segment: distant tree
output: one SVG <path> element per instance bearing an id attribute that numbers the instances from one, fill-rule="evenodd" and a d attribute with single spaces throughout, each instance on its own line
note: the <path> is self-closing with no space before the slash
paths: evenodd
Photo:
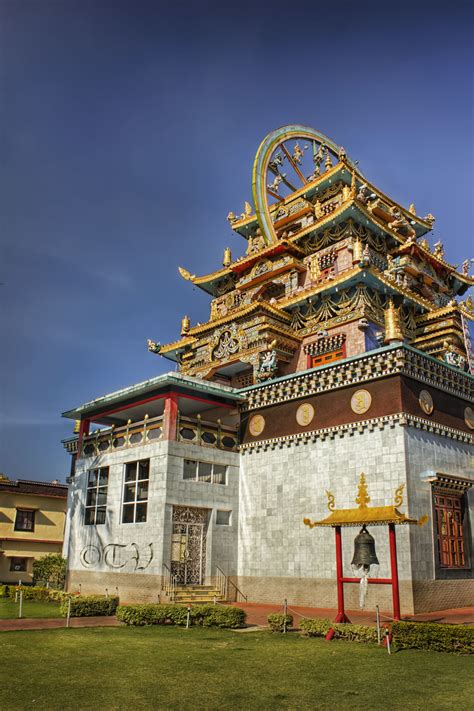
<path id="1" fill-rule="evenodd" d="M 59 554 L 49 554 L 37 559 L 33 563 L 33 576 L 35 580 L 44 584 L 49 583 L 50 586 L 60 588 L 64 587 L 67 565 L 67 561 Z"/>

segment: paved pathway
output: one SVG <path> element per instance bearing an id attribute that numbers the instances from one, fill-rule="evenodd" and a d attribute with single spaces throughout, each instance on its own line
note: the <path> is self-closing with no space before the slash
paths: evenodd
<path id="1" fill-rule="evenodd" d="M 474 625 L 474 607 L 469 608 L 462 608 L 426 613 L 422 613 L 412 616 L 404 616 L 403 620 L 426 621 L 441 623 L 452 623 L 470 625 Z M 0 631 L 53 629 L 66 627 L 66 620 L 62 618 L 49 619 L 16 619 L 0 620 Z M 234 603 L 234 606 L 244 609 L 247 614 L 247 625 L 267 627 L 267 616 L 273 612 L 283 612 L 282 605 L 277 605 L 250 603 Z M 301 617 L 327 618 L 334 620 L 336 613 L 335 609 L 294 606 L 289 604 L 289 613 L 293 615 L 295 628 Z M 103 626 L 112 627 L 121 625 L 115 617 L 83 617 L 83 618 L 70 618 L 70 628 L 98 627 Z M 350 620 L 355 623 L 372 625 L 376 625 L 376 615 L 373 611 L 346 610 L 347 614 Z M 388 612 L 384 612 L 380 614 L 382 623 L 392 621 Z"/>
<path id="2" fill-rule="evenodd" d="M 411 616 L 407 615 L 403 616 L 403 620 L 422 621 L 429 621 L 439 623 L 444 623 L 474 625 L 474 607 L 439 611 L 427 613 L 421 613 Z M 283 605 L 277 605 L 250 603 L 234 603 L 234 605 L 243 609 L 247 612 L 247 624 L 266 625 L 267 616 L 274 612 L 283 612 Z M 318 608 L 295 606 L 288 604 L 288 612 L 294 616 L 294 627 L 298 626 L 298 620 L 302 617 L 324 618 L 335 619 L 337 611 L 331 608 Z M 352 623 L 371 625 L 376 625 L 376 611 L 345 610 Z M 392 621 L 390 613 L 386 611 L 381 611 L 381 623 Z"/>

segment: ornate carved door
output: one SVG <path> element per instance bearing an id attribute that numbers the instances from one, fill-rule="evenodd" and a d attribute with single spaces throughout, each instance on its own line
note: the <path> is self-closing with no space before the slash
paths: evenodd
<path id="1" fill-rule="evenodd" d="M 202 584 L 205 572 L 206 555 L 207 509 L 175 506 L 173 510 L 172 543 L 171 550 L 171 570 L 178 583 L 183 585 Z"/>

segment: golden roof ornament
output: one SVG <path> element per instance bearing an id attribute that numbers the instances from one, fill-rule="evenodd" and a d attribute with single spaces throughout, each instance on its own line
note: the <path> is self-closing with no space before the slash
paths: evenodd
<path id="1" fill-rule="evenodd" d="M 237 221 L 238 221 L 239 218 L 237 217 L 233 211 L 230 211 L 227 216 L 227 219 L 228 221 L 231 225 Z"/>
<path id="2" fill-rule="evenodd" d="M 182 318 L 181 327 L 181 336 L 187 335 L 189 333 L 190 327 L 190 321 L 189 317 L 186 315 Z"/>
<path id="3" fill-rule="evenodd" d="M 191 275 L 191 273 L 189 271 L 182 267 L 178 267 L 178 270 L 181 276 L 186 280 L 191 280 L 195 278 L 195 275 Z"/>
<path id="4" fill-rule="evenodd" d="M 223 260 L 223 266 L 226 267 L 230 266 L 232 259 L 231 249 L 227 246 L 224 251 Z"/>
<path id="5" fill-rule="evenodd" d="M 247 201 L 245 201 L 244 206 L 244 212 L 247 217 L 251 216 L 252 212 L 252 208 L 249 202 Z"/>
<path id="6" fill-rule="evenodd" d="M 408 209 L 410 213 L 414 215 L 415 216 L 417 215 L 415 205 L 414 203 L 411 203 Z"/>
<path id="7" fill-rule="evenodd" d="M 384 344 L 389 344 L 394 341 L 403 341 L 403 334 L 401 330 L 400 321 L 399 309 L 395 308 L 392 298 L 390 296 L 388 305 L 384 310 L 385 335 L 384 340 Z"/>
<path id="8" fill-rule="evenodd" d="M 368 493 L 365 474 L 361 473 L 359 478 L 358 491 L 355 501 L 358 505 L 358 508 L 342 509 L 336 509 L 334 496 L 331 491 L 326 491 L 328 502 L 329 515 L 325 519 L 313 522 L 306 517 L 302 522 L 310 528 L 318 526 L 349 526 L 394 524 L 417 524 L 421 526 L 428 520 L 428 516 L 422 516 L 419 520 L 411 518 L 397 509 L 403 502 L 404 482 L 397 487 L 394 496 L 394 504 L 386 506 L 369 506 L 371 499 Z"/>

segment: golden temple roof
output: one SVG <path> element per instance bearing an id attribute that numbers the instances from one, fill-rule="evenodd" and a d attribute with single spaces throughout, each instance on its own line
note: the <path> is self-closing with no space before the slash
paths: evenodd
<path id="1" fill-rule="evenodd" d="M 403 503 L 403 490 L 405 485 L 401 484 L 396 490 L 395 495 L 394 505 L 373 507 L 367 506 L 371 500 L 368 494 L 364 472 L 360 474 L 358 494 L 355 500 L 359 508 L 341 509 L 335 509 L 335 497 L 331 492 L 327 491 L 329 515 L 324 520 L 313 522 L 307 518 L 303 519 L 304 524 L 311 528 L 318 526 L 358 526 L 365 525 L 408 524 L 424 525 L 429 517 L 424 516 L 418 520 L 409 517 L 405 514 L 400 512 L 396 507 Z"/>

